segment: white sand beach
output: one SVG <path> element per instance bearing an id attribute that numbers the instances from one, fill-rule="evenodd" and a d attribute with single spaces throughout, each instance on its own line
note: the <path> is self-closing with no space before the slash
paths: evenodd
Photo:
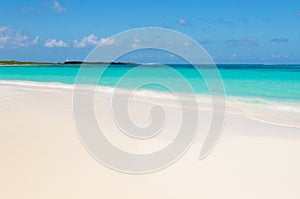
<path id="1" fill-rule="evenodd" d="M 210 109 L 204 99 L 202 104 L 199 134 L 195 142 L 183 157 L 166 169 L 153 173 L 142 175 L 134 175 L 122 173 L 109 169 L 98 162 L 87 152 L 81 143 L 76 131 L 72 108 L 72 87 L 49 83 L 28 83 L 2 82 L 0 84 L 0 182 L 0 198 L 7 199 L 42 199 L 64 198 L 81 199 L 85 198 L 92 199 L 106 198 L 113 199 L 127 198 L 134 199 L 177 199 L 197 199 L 201 198 L 210 199 L 251 199 L 255 198 L 270 199 L 300 199 L 299 183 L 300 175 L 300 112 L 297 105 L 283 107 L 275 103 L 273 106 L 257 105 L 228 99 L 223 134 L 214 151 L 204 160 L 198 159 L 205 130 L 208 126 L 210 118 Z M 125 150 L 133 152 L 145 152 L 159 148 L 161 144 L 166 144 L 172 135 L 172 128 L 177 128 L 176 124 L 177 119 L 175 115 L 168 118 L 169 122 L 175 124 L 161 136 L 154 140 L 145 141 L 145 146 L 134 142 L 128 144 L 129 137 L 117 139 L 119 132 L 111 123 L 111 110 L 107 98 L 102 94 L 97 97 L 95 108 L 99 118 L 105 123 L 104 128 L 110 140 L 115 140 L 118 147 L 129 147 Z M 146 98 L 141 98 L 132 104 L 131 118 L 147 123 L 148 118 L 145 112 L 151 106 L 150 100 Z M 159 103 L 164 105 L 170 113 L 177 112 L 178 108 L 168 101 L 159 99 Z"/>

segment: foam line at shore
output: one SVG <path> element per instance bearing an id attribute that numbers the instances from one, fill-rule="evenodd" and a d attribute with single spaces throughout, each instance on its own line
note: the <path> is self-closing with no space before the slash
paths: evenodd
<path id="1" fill-rule="evenodd" d="M 254 97 L 244 96 L 227 96 L 228 101 L 231 102 L 261 105 L 265 105 L 279 110 L 283 110 L 296 112 L 300 112 L 299 106 L 299 102 L 282 101 L 275 99 L 266 99 Z M 66 84 L 58 82 L 44 82 L 22 81 L 14 81 L 0 80 L 0 85 L 7 86 L 12 86 L 23 87 L 29 89 L 44 89 L 45 91 L 50 89 L 69 90 L 74 90 L 75 86 L 74 84 Z M 145 96 L 156 98 L 176 99 L 174 96 L 174 94 L 161 91 L 157 91 L 141 89 L 135 91 L 135 94 L 140 97 Z M 121 88 L 115 88 L 107 86 L 97 86 L 97 91 L 105 93 L 112 93 L 117 89 L 121 93 L 132 92 L 132 89 Z M 196 94 L 197 98 L 203 100 L 211 97 L 207 95 L 201 94 Z M 176 93 L 176 95 L 184 96 L 188 97 L 193 94 L 180 93 Z M 88 89 L 94 87 L 87 84 L 88 85 L 84 85 Z"/>
<path id="2" fill-rule="evenodd" d="M 258 98 L 235 96 L 227 96 L 226 104 L 228 112 L 245 116 L 264 123 L 273 124 L 290 127 L 300 127 L 300 120 L 298 119 L 300 114 L 300 108 L 299 103 L 283 101 L 263 99 Z M 0 85 L 32 90 L 38 90 L 46 92 L 57 91 L 73 91 L 76 85 L 51 82 L 12 81 L 0 81 Z M 165 92 L 148 90 L 138 90 L 134 92 L 135 100 L 144 100 L 158 102 L 164 105 L 169 106 L 176 105 L 179 95 L 181 100 L 190 100 L 191 94 L 169 93 Z M 109 97 L 118 89 L 118 94 L 125 94 L 132 93 L 133 90 L 121 88 L 114 88 L 106 86 L 97 86 L 97 92 L 100 94 L 104 94 L 103 97 Z M 201 109 L 209 109 L 211 105 L 211 97 L 207 95 L 201 95 L 197 94 L 196 98 Z M 83 88 L 89 89 L 94 87 L 90 85 L 84 85 Z"/>

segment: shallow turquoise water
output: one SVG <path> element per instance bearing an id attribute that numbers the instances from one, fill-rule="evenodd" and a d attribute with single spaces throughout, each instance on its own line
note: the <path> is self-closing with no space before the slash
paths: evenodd
<path id="1" fill-rule="evenodd" d="M 300 65 L 277 65 L 273 66 L 255 65 L 218 65 L 219 71 L 222 77 L 227 96 L 241 96 L 294 101 L 300 101 Z M 149 84 L 143 87 L 145 89 L 164 91 L 169 90 L 161 86 L 165 83 L 171 85 L 171 89 L 176 92 L 189 92 L 179 79 L 186 81 L 191 85 L 194 92 L 201 94 L 207 94 L 208 92 L 206 85 L 201 75 L 194 68 L 189 65 L 168 65 L 172 68 L 154 65 L 139 67 L 135 65 L 115 65 L 106 69 L 103 74 L 99 84 L 106 86 L 129 88 L 134 88 L 138 85 L 149 82 L 162 82 L 161 85 Z M 0 80 L 14 80 L 25 81 L 48 82 L 57 82 L 69 84 L 74 84 L 80 65 L 72 65 L 68 66 L 0 66 Z M 83 80 L 79 83 L 91 83 L 93 79 L 98 77 L 97 72 L 104 69 L 102 65 L 92 66 L 85 71 Z M 217 81 L 214 75 L 214 69 L 207 68 L 202 70 L 212 82 Z M 122 84 L 118 85 L 120 79 L 122 80 Z M 178 77 L 179 73 L 183 77 Z"/>

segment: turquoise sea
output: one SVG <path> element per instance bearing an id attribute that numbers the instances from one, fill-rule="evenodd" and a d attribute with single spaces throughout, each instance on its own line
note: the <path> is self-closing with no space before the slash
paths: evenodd
<path id="1" fill-rule="evenodd" d="M 223 81 L 227 96 L 250 97 L 283 101 L 300 102 L 300 65 L 249 65 L 243 64 L 229 65 L 217 65 Z M 178 72 L 182 77 L 189 82 L 195 92 L 199 94 L 207 94 L 208 92 L 202 77 L 191 65 L 173 65 L 169 65 L 171 70 L 164 66 L 156 65 L 146 65 L 142 66 L 132 65 L 112 65 L 106 69 L 101 78 L 99 85 L 115 87 L 118 81 L 122 78 L 122 84 L 116 87 L 131 88 L 135 88 L 136 85 L 145 82 L 168 82 L 172 84 L 172 90 L 178 92 L 187 92 L 184 86 L 178 80 L 178 76 L 174 75 L 174 71 Z M 59 65 L 55 66 L 0 66 L 0 80 L 34 81 L 35 82 L 56 82 L 68 84 L 74 84 L 80 65 Z M 91 65 L 84 73 L 84 83 L 88 84 L 97 74 L 102 65 Z M 154 84 L 144 85 L 143 89 L 148 89 L 156 91 L 169 91 L 161 85 Z M 215 69 L 203 66 L 198 66 L 207 74 L 206 78 L 211 78 L 213 81 L 215 77 L 213 74 Z M 134 69 L 134 73 L 129 72 Z"/>

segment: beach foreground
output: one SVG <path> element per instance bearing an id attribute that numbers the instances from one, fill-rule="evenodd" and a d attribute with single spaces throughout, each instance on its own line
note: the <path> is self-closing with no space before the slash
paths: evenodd
<path id="1" fill-rule="evenodd" d="M 81 143 L 76 131 L 72 108 L 72 86 L 54 86 L 50 83 L 44 83 L 28 85 L 5 82 L 0 82 L 0 144 L 1 148 L 0 157 L 0 198 L 12 199 L 27 198 L 34 199 L 45 198 L 129 198 L 133 199 L 162 198 L 228 198 L 232 199 L 249 198 L 260 198 L 269 199 L 284 198 L 295 199 L 300 197 L 299 183 L 300 175 L 300 132 L 299 111 L 294 109 L 267 107 L 260 104 L 249 104 L 238 101 L 229 101 L 222 136 L 214 151 L 204 160 L 198 159 L 205 132 L 209 125 L 210 115 L 210 109 L 206 100 L 200 101 L 201 112 L 199 135 L 194 143 L 184 156 L 168 168 L 157 172 L 144 175 L 131 175 L 114 171 L 104 166 L 91 157 Z M 113 126 L 110 106 L 105 94 L 100 93 L 96 100 L 95 106 L 96 114 L 104 123 L 103 127 L 108 134 L 108 138 L 115 141 L 118 146 L 132 152 L 149 152 L 168 142 L 177 126 L 168 126 L 164 135 L 160 136 L 155 140 L 144 141 L 144 145 L 139 144 L 124 137 L 118 139 L 118 130 Z M 161 103 L 173 116 L 168 118 L 169 123 L 177 124 L 176 112 L 180 109 L 169 101 L 150 99 L 141 96 L 139 100 L 133 101 L 131 116 L 136 119 L 146 123 L 149 119 L 144 113 L 152 103 Z"/>

